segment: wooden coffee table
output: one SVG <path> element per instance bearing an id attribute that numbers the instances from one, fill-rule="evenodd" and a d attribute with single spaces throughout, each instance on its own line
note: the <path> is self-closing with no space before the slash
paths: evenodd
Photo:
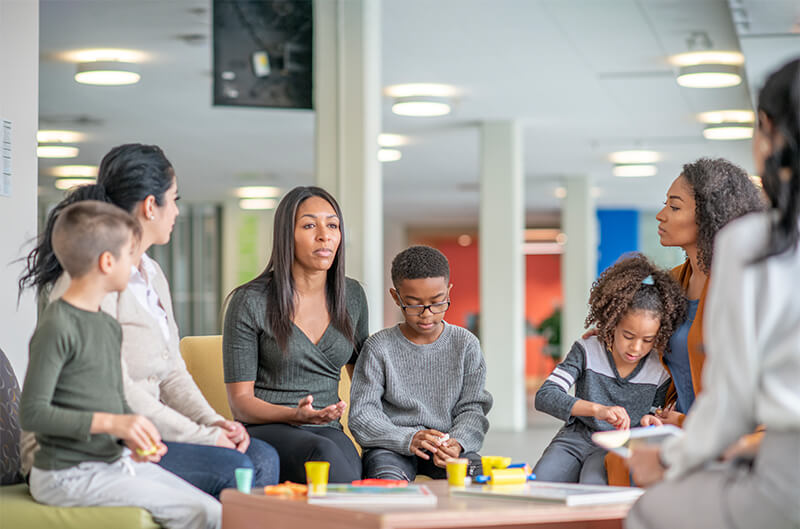
<path id="1" fill-rule="evenodd" d="M 308 504 L 304 499 L 286 499 L 254 493 L 244 494 L 234 489 L 227 489 L 222 492 L 222 529 L 413 529 L 472 528 L 510 529 L 525 527 L 555 529 L 577 528 L 588 529 L 620 529 L 631 504 L 573 507 L 551 503 L 449 496 L 447 482 L 437 480 L 424 483 L 440 498 L 436 507 L 359 506 L 334 507 Z"/>

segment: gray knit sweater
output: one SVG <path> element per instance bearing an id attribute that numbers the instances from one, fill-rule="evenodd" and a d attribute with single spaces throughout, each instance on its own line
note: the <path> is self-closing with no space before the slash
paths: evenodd
<path id="1" fill-rule="evenodd" d="M 445 323 L 443 331 L 437 340 L 431 344 L 419 345 L 407 340 L 398 326 L 385 329 L 373 335 L 366 341 L 356 364 L 352 385 L 349 426 L 356 440 L 365 448 L 384 448 L 406 455 L 411 455 L 409 448 L 413 436 L 419 430 L 431 428 L 447 433 L 461 444 L 465 452 L 478 451 L 481 447 L 489 425 L 486 415 L 492 404 L 492 397 L 484 388 L 486 368 L 478 339 L 466 329 Z"/>

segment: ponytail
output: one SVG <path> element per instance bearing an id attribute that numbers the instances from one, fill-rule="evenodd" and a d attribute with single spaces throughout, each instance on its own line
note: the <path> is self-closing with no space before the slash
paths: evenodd
<path id="1" fill-rule="evenodd" d="M 72 204 L 85 200 L 95 200 L 105 202 L 110 202 L 103 186 L 98 184 L 80 186 L 71 191 L 65 198 L 50 211 L 45 224 L 45 228 L 38 237 L 36 247 L 24 258 L 25 264 L 25 269 L 18 282 L 18 299 L 26 288 L 36 287 L 37 293 L 41 294 L 56 281 L 63 271 L 61 266 L 54 253 L 51 242 L 53 227 L 58 216 L 63 209 Z"/>

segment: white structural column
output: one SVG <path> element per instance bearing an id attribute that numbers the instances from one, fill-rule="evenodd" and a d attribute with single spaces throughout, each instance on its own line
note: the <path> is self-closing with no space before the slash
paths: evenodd
<path id="1" fill-rule="evenodd" d="M 524 192 L 521 129 L 515 121 L 483 122 L 481 133 L 480 219 L 479 236 L 480 268 L 480 334 L 487 365 L 487 388 L 494 396 L 494 405 L 489 417 L 492 430 L 520 431 L 525 428 L 526 418 L 525 411 L 526 405 L 524 379 L 524 317 L 525 273 L 522 246 L 524 239 Z"/>
<path id="2" fill-rule="evenodd" d="M 17 260 L 33 247 L 30 242 L 37 233 L 37 178 L 36 135 L 38 122 L 39 2 L 31 0 L 0 0 L 0 119 L 10 122 L 10 139 L 3 132 L 3 126 L 0 121 L 0 156 L 10 153 L 10 192 L 0 183 L 0 229 L 0 323 L 0 347 L 9 359 L 21 385 L 24 379 L 28 361 L 28 344 L 36 323 L 36 307 L 33 291 L 28 291 L 17 303 L 17 280 L 24 266 Z M 9 167 L 0 160 L 0 179 L 3 178 L 3 167 Z"/>
<path id="3" fill-rule="evenodd" d="M 316 182 L 335 196 L 343 211 L 345 225 L 347 274 L 361 281 L 366 290 L 370 313 L 370 331 L 379 330 L 383 324 L 384 282 L 383 257 L 383 214 L 381 169 L 377 157 L 377 139 L 381 124 L 380 50 L 380 0 L 314 0 L 314 100 L 316 115 Z"/>
<path id="4" fill-rule="evenodd" d="M 565 356 L 574 341 L 582 335 L 587 312 L 589 292 L 596 274 L 597 260 L 597 221 L 595 201 L 592 195 L 591 179 L 587 176 L 574 176 L 565 178 L 566 196 L 562 205 L 562 229 L 567 238 L 561 262 L 561 278 L 564 300 L 561 335 L 562 357 Z"/>

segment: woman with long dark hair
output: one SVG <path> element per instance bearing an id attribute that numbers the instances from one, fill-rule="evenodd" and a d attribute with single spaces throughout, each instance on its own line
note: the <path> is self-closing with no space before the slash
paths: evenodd
<path id="1" fill-rule="evenodd" d="M 626 524 L 627 528 L 724 527 L 796 528 L 800 526 L 800 414 L 800 308 L 796 295 L 800 270 L 800 59 L 790 62 L 768 78 L 758 97 L 758 124 L 753 140 L 753 156 L 772 210 L 751 214 L 726 226 L 717 237 L 709 292 L 704 344 L 708 359 L 704 374 L 704 388 L 685 420 L 683 437 L 668 440 L 660 447 L 634 448 L 630 463 L 637 483 L 648 485 L 666 479 L 652 488 L 633 506 Z M 717 469 L 706 465 L 718 461 L 741 436 L 750 432 L 759 424 L 767 427 L 761 442 Z"/>
<path id="2" fill-rule="evenodd" d="M 174 318 L 168 282 L 158 264 L 144 253 L 151 245 L 169 242 L 178 211 L 177 180 L 172 166 L 161 149 L 153 145 L 128 144 L 115 147 L 101 161 L 96 184 L 77 188 L 52 210 L 36 247 L 28 256 L 26 272 L 20 280 L 20 290 L 35 286 L 41 296 L 58 297 L 70 283 L 53 252 L 51 244 L 52 229 L 58 214 L 69 204 L 88 199 L 110 202 L 134 215 L 142 226 L 141 255 L 131 274 L 127 290 L 104 298 L 102 309 L 120 321 L 123 331 L 122 350 L 124 391 L 127 402 L 134 412 L 145 416 L 153 422 L 169 449 L 159 464 L 204 491 L 217 497 L 223 488 L 235 487 L 234 469 L 238 467 L 254 468 L 254 484 L 262 486 L 277 483 L 279 463 L 276 451 L 264 442 L 251 439 L 241 423 L 226 420 L 210 407 L 188 372 L 180 355 L 178 329 Z"/>
<path id="3" fill-rule="evenodd" d="M 281 460 L 281 480 L 305 482 L 304 462 L 312 460 L 330 461 L 330 482 L 347 482 L 361 478 L 361 464 L 357 451 L 338 421 L 345 407 L 338 394 L 340 371 L 345 364 L 351 371 L 357 355 L 368 334 L 368 317 L 366 297 L 359 283 L 345 276 L 345 245 L 342 213 L 335 199 L 323 189 L 316 187 L 295 187 L 282 199 L 275 212 L 273 246 L 270 260 L 262 274 L 232 292 L 224 324 L 223 355 L 229 403 L 235 417 L 245 423 L 252 437 L 265 440 L 277 449 Z"/>

